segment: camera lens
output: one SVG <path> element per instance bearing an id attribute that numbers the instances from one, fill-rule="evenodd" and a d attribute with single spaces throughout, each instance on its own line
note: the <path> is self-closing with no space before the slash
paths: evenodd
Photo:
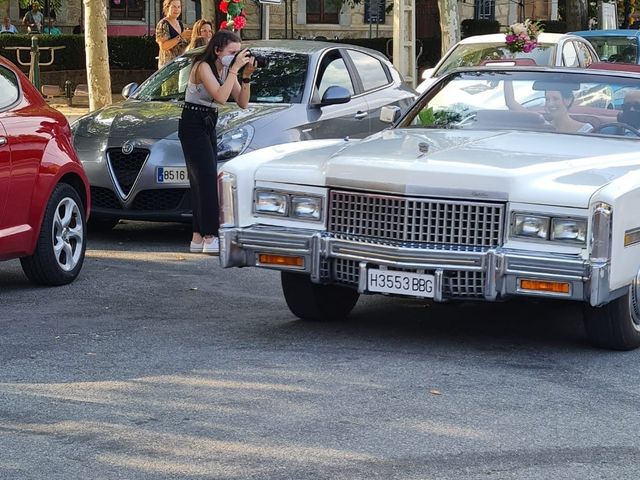
<path id="1" fill-rule="evenodd" d="M 263 56 L 256 55 L 255 57 L 254 55 L 255 61 L 255 63 L 256 67 L 260 68 L 264 68 L 268 66 L 269 62 L 268 58 Z"/>

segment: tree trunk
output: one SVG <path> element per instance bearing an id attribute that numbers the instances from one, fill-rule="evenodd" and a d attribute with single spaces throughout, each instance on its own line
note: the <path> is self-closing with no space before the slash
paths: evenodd
<path id="1" fill-rule="evenodd" d="M 112 104 L 111 85 L 107 37 L 107 13 L 105 0 L 83 0 L 84 7 L 85 35 L 85 42 L 87 65 L 87 73 L 90 110 L 93 111 Z"/>
<path id="2" fill-rule="evenodd" d="M 567 14 L 566 16 L 567 32 L 585 30 L 588 28 L 588 9 L 587 0 L 566 0 L 566 10 Z"/>
<path id="3" fill-rule="evenodd" d="M 214 31 L 217 31 L 219 27 L 217 23 L 216 12 L 216 0 L 201 0 L 201 14 L 202 18 L 214 22 Z"/>
<path id="4" fill-rule="evenodd" d="M 458 7 L 457 0 L 438 0 L 437 2 L 439 10 L 441 37 L 441 55 L 443 55 L 455 44 L 460 40 L 458 16 Z"/>

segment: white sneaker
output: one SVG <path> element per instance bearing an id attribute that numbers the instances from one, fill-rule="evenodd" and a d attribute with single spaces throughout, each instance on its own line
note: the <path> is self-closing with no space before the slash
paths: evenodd
<path id="1" fill-rule="evenodd" d="M 202 252 L 206 254 L 218 255 L 219 253 L 219 238 L 217 237 L 213 237 L 211 241 L 209 243 L 205 238 L 203 247 Z"/>
<path id="2" fill-rule="evenodd" d="M 191 253 L 202 253 L 203 251 L 204 243 L 204 239 L 201 243 L 191 242 L 190 243 L 190 249 L 189 249 Z"/>

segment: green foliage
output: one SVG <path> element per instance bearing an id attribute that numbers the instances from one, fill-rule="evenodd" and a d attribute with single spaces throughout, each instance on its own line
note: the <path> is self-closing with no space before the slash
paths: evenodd
<path id="1" fill-rule="evenodd" d="M 109 58 L 111 67 L 125 69 L 157 69 L 157 62 L 155 58 L 158 54 L 158 48 L 154 37 L 120 36 L 108 37 Z M 65 48 L 55 52 L 55 63 L 49 67 L 41 67 L 42 70 L 82 70 L 86 68 L 86 61 L 84 37 L 80 35 L 38 35 L 38 46 L 64 46 Z M 31 35 L 1 35 L 0 40 L 0 54 L 17 65 L 16 51 L 5 48 L 14 46 L 31 47 Z M 43 50 L 40 54 L 40 61 L 46 63 L 49 59 L 49 54 Z M 30 55 L 28 51 L 22 51 L 21 58 L 25 61 L 29 61 Z"/>
<path id="2" fill-rule="evenodd" d="M 461 37 L 466 38 L 470 36 L 495 33 L 500 33 L 500 23 L 495 20 L 466 19 L 461 22 Z"/>

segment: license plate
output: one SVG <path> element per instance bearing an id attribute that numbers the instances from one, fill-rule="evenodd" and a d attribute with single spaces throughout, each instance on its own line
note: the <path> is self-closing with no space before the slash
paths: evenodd
<path id="1" fill-rule="evenodd" d="M 167 184 L 171 183 L 175 183 L 184 184 L 188 183 L 188 176 L 186 167 L 158 167 L 156 171 L 156 175 L 157 183 Z"/>
<path id="2" fill-rule="evenodd" d="M 423 274 L 397 271 L 374 269 L 369 269 L 367 272 L 367 287 L 369 291 L 419 297 L 430 298 L 434 298 L 434 276 L 429 274 Z"/>

